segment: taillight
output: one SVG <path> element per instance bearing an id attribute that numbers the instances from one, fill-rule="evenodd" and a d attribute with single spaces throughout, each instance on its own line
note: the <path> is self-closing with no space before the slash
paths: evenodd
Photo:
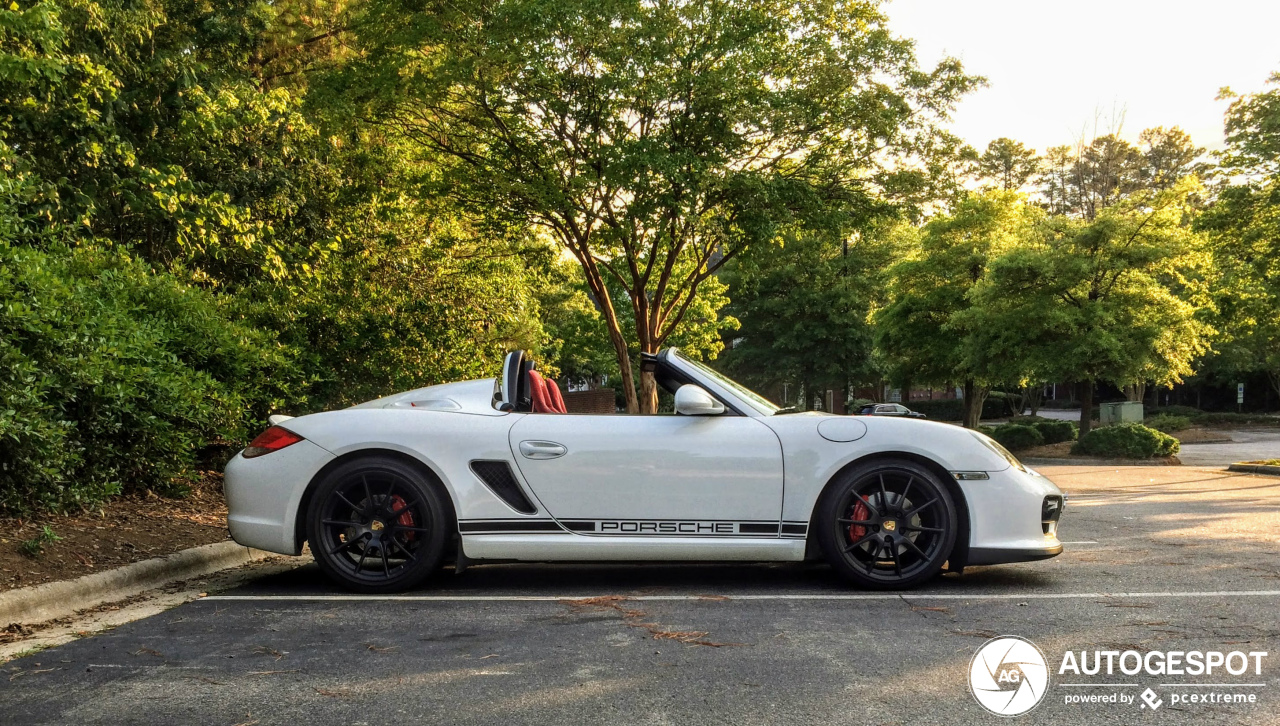
<path id="1" fill-rule="evenodd" d="M 272 426 L 255 438 L 242 453 L 243 458 L 252 458 L 264 455 L 285 448 L 304 439 L 300 436 L 280 426 Z"/>

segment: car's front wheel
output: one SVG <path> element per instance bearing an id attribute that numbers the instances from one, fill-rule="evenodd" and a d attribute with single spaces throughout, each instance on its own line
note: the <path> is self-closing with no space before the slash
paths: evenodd
<path id="1" fill-rule="evenodd" d="M 322 571 L 346 588 L 362 592 L 381 593 L 403 591 L 421 582 L 439 567 L 444 552 L 447 530 L 447 512 L 440 486 L 426 478 L 414 467 L 390 457 L 367 457 L 346 462 L 327 474 L 312 496 L 307 515 L 307 536 L 314 556 Z"/>
<path id="2" fill-rule="evenodd" d="M 868 462 L 846 471 L 827 488 L 819 502 L 815 515 L 816 533 L 825 556 L 833 568 L 858 585 L 874 589 L 898 589 L 912 587 L 935 576 L 946 562 L 955 542 L 958 523 L 956 507 L 944 483 L 928 469 L 910 460 L 887 459 Z"/>

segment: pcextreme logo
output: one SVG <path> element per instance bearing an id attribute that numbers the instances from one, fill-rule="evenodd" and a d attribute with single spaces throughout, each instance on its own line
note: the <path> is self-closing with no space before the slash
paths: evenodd
<path id="1" fill-rule="evenodd" d="M 1040 703 L 1049 688 L 1049 669 L 1044 655 L 1037 646 L 1025 639 L 1014 636 L 1002 636 L 991 640 L 981 646 L 971 661 L 969 672 L 970 689 L 978 703 L 991 713 L 1002 716 L 1015 716 L 1028 712 Z"/>
<path id="2" fill-rule="evenodd" d="M 1266 651 L 1207 651 L 1066 650 L 1057 671 L 1063 706 L 1128 707 L 1155 712 L 1167 704 L 1181 707 L 1246 705 L 1259 703 L 1260 692 L 1268 685 L 1261 679 Z M 970 662 L 969 687 L 975 699 L 986 710 L 999 716 L 1017 716 L 1033 710 L 1045 698 L 1050 686 L 1050 671 L 1045 655 L 1033 642 L 1017 636 L 1002 636 L 983 643 Z M 1161 682 L 1143 683 L 1145 676 Z M 1094 681 L 1093 676 L 1111 676 Z"/>

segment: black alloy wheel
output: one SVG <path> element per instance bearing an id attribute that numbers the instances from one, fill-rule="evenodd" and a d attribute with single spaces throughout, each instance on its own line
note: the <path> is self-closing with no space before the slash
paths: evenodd
<path id="1" fill-rule="evenodd" d="M 855 467 L 834 480 L 820 499 L 815 518 L 816 532 L 825 557 L 834 569 L 858 585 L 871 589 L 899 589 L 912 587 L 935 576 L 947 560 L 955 542 L 958 525 L 956 507 L 946 487 L 932 471 L 910 460 L 879 460 Z"/>
<path id="2" fill-rule="evenodd" d="M 307 526 L 308 541 L 317 563 L 328 576 L 344 587 L 361 592 L 382 593 L 403 591 L 421 582 L 440 566 L 448 528 L 442 490 L 438 483 L 428 480 L 414 467 L 392 458 L 370 457 L 347 462 L 330 472 L 318 486 L 308 507 Z"/>

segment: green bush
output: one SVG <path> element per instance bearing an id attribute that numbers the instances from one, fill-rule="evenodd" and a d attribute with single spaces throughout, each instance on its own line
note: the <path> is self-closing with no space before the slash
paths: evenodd
<path id="1" fill-rule="evenodd" d="M 291 378 L 287 359 L 269 337 L 226 319 L 211 295 L 151 270 L 120 252 L 91 248 L 45 251 L 0 243 L 0 443 L 0 509 L 17 512 L 91 505 L 125 489 L 179 492 L 205 446 L 244 440 L 249 422 L 261 420 Z"/>
<path id="2" fill-rule="evenodd" d="M 1164 433 L 1171 433 L 1189 428 L 1191 425 L 1191 419 L 1186 416 L 1175 415 L 1167 413 L 1160 413 L 1160 414 L 1146 418 L 1144 425 Z"/>
<path id="3" fill-rule="evenodd" d="M 1171 436 L 1137 423 L 1125 423 L 1093 429 L 1081 437 L 1072 448 L 1072 453 L 1112 458 L 1140 459 L 1171 456 L 1177 453 L 1180 447 L 1179 442 Z"/>
<path id="4" fill-rule="evenodd" d="M 925 400 L 913 401 L 909 407 L 913 410 L 926 414 L 930 419 L 941 421 L 960 421 L 963 417 L 962 401 L 955 399 L 937 399 L 933 400 Z"/>
<path id="5" fill-rule="evenodd" d="M 991 436 L 1007 449 L 1014 451 L 1042 445 L 1046 442 L 1041 434 L 1034 426 L 1012 423 L 1001 425 L 995 428 Z"/>
<path id="6" fill-rule="evenodd" d="M 1280 424 L 1280 418 L 1274 415 L 1227 412 L 1202 412 L 1192 419 L 1195 424 L 1226 425 L 1237 425 L 1258 424 L 1275 426 Z"/>
<path id="7" fill-rule="evenodd" d="M 1182 405 L 1171 405 L 1165 406 L 1146 407 L 1146 412 L 1148 416 L 1166 414 L 1176 416 L 1182 416 L 1193 419 L 1205 412 L 1195 407 Z"/>
<path id="8" fill-rule="evenodd" d="M 1029 424 L 1042 435 L 1045 444 L 1053 444 L 1068 441 L 1074 441 L 1078 435 L 1078 427 L 1073 423 L 1069 421 L 1049 419 L 1040 419 Z"/>

